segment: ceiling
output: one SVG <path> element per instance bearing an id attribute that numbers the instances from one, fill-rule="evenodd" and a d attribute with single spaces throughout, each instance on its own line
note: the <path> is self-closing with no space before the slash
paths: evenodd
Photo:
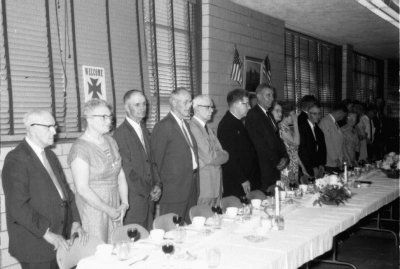
<path id="1" fill-rule="evenodd" d="M 392 58 L 399 58 L 399 29 L 391 23 L 383 19 L 359 3 L 355 0 L 248 0 L 230 0 L 238 4 L 282 20 L 285 22 L 285 27 L 338 45 L 349 44 L 353 45 L 354 50 L 360 53 L 381 59 Z"/>

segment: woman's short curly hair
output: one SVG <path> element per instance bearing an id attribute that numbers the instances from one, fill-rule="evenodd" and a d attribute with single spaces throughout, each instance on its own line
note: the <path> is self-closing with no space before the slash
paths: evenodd
<path id="1" fill-rule="evenodd" d="M 95 98 L 88 101 L 84 104 L 83 110 L 83 114 L 85 118 L 92 112 L 95 108 L 103 106 L 108 108 L 108 109 L 112 110 L 110 105 L 104 100 L 96 98 Z"/>

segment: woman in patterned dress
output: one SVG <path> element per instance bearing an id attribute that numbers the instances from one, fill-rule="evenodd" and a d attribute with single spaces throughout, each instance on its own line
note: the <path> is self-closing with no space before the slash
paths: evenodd
<path id="1" fill-rule="evenodd" d="M 298 147 L 300 143 L 300 136 L 298 126 L 297 114 L 290 105 L 284 106 L 277 102 L 275 102 L 272 107 L 272 113 L 276 121 L 279 122 L 280 135 L 286 147 L 286 149 L 290 159 L 290 163 L 286 168 L 281 171 L 281 180 L 287 188 L 289 185 L 289 183 L 298 184 L 299 172 L 299 165 L 302 166 L 302 164 L 298 156 Z"/>
<path id="2" fill-rule="evenodd" d="M 108 134 L 110 130 L 112 121 L 112 115 L 109 106 L 105 101 L 97 99 L 92 99 L 85 104 L 84 113 L 87 123 L 87 127 L 83 135 L 76 140 L 72 146 L 68 158 L 68 162 L 71 167 L 73 177 L 76 190 L 76 202 L 81 218 L 83 228 L 87 231 L 89 235 L 95 236 L 101 239 L 105 242 L 110 242 L 110 235 L 114 228 L 122 223 L 122 220 L 128 207 L 128 194 L 127 185 L 124 173 L 121 167 L 121 160 L 116 141 Z"/>

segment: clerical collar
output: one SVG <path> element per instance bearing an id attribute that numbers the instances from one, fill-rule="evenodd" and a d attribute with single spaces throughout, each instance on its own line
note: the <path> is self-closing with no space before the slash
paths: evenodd
<path id="1" fill-rule="evenodd" d="M 240 121 L 242 120 L 236 116 L 233 112 L 229 110 L 229 113 L 234 116 L 234 117 Z"/>
<path id="2" fill-rule="evenodd" d="M 205 122 L 199 118 L 195 115 L 194 114 L 193 118 L 198 121 L 201 125 L 203 127 L 205 127 L 206 123 L 207 122 Z"/>

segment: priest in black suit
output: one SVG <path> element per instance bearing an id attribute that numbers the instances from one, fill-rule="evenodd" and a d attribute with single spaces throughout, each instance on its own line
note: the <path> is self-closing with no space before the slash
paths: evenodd
<path id="1" fill-rule="evenodd" d="M 114 137 L 118 145 L 122 161 L 122 167 L 126 176 L 128 187 L 128 198 L 130 207 L 125 215 L 124 224 L 138 224 L 151 231 L 153 222 L 154 210 L 154 202 L 160 198 L 161 194 L 161 183 L 151 155 L 150 146 L 150 137 L 146 128 L 142 120 L 146 115 L 147 104 L 146 99 L 142 92 L 135 90 L 130 90 L 124 94 L 124 105 L 127 116 L 123 123 L 118 127 L 114 133 Z"/>
<path id="2" fill-rule="evenodd" d="M 253 143 L 256 149 L 261 175 L 261 190 L 267 191 L 270 186 L 275 185 L 276 181 L 280 179 L 280 171 L 288 165 L 289 159 L 285 146 L 279 134 L 279 128 L 273 117 L 269 111 L 274 100 L 275 93 L 273 88 L 265 84 L 261 84 L 256 88 L 257 104 L 249 112 L 246 119 L 246 128 Z"/>
<path id="3" fill-rule="evenodd" d="M 27 132 L 26 138 L 13 150 L 6 155 L 2 175 L 2 181 L 5 199 L 7 223 L 9 238 L 9 251 L 21 264 L 22 269 L 54 269 L 58 268 L 56 260 L 56 249 L 61 248 L 68 249 L 69 245 L 66 240 L 72 234 L 77 233 L 82 242 L 87 239 L 87 235 L 81 227 L 79 214 L 75 202 L 74 195 L 70 189 L 64 175 L 62 167 L 55 154 L 49 147 L 54 143 L 54 136 L 56 132 L 56 127 L 54 119 L 48 111 L 32 111 L 25 115 L 24 122 Z"/>
<path id="4" fill-rule="evenodd" d="M 246 130 L 242 120 L 246 115 L 250 107 L 248 95 L 246 91 L 242 89 L 235 89 L 228 93 L 227 98 L 229 109 L 219 123 L 218 128 L 217 135 L 223 149 L 229 153 L 229 161 L 222 165 L 223 183 L 223 195 L 224 197 L 233 195 L 239 197 L 246 195 L 253 189 L 257 189 L 259 184 L 257 160 L 255 150 Z"/>

